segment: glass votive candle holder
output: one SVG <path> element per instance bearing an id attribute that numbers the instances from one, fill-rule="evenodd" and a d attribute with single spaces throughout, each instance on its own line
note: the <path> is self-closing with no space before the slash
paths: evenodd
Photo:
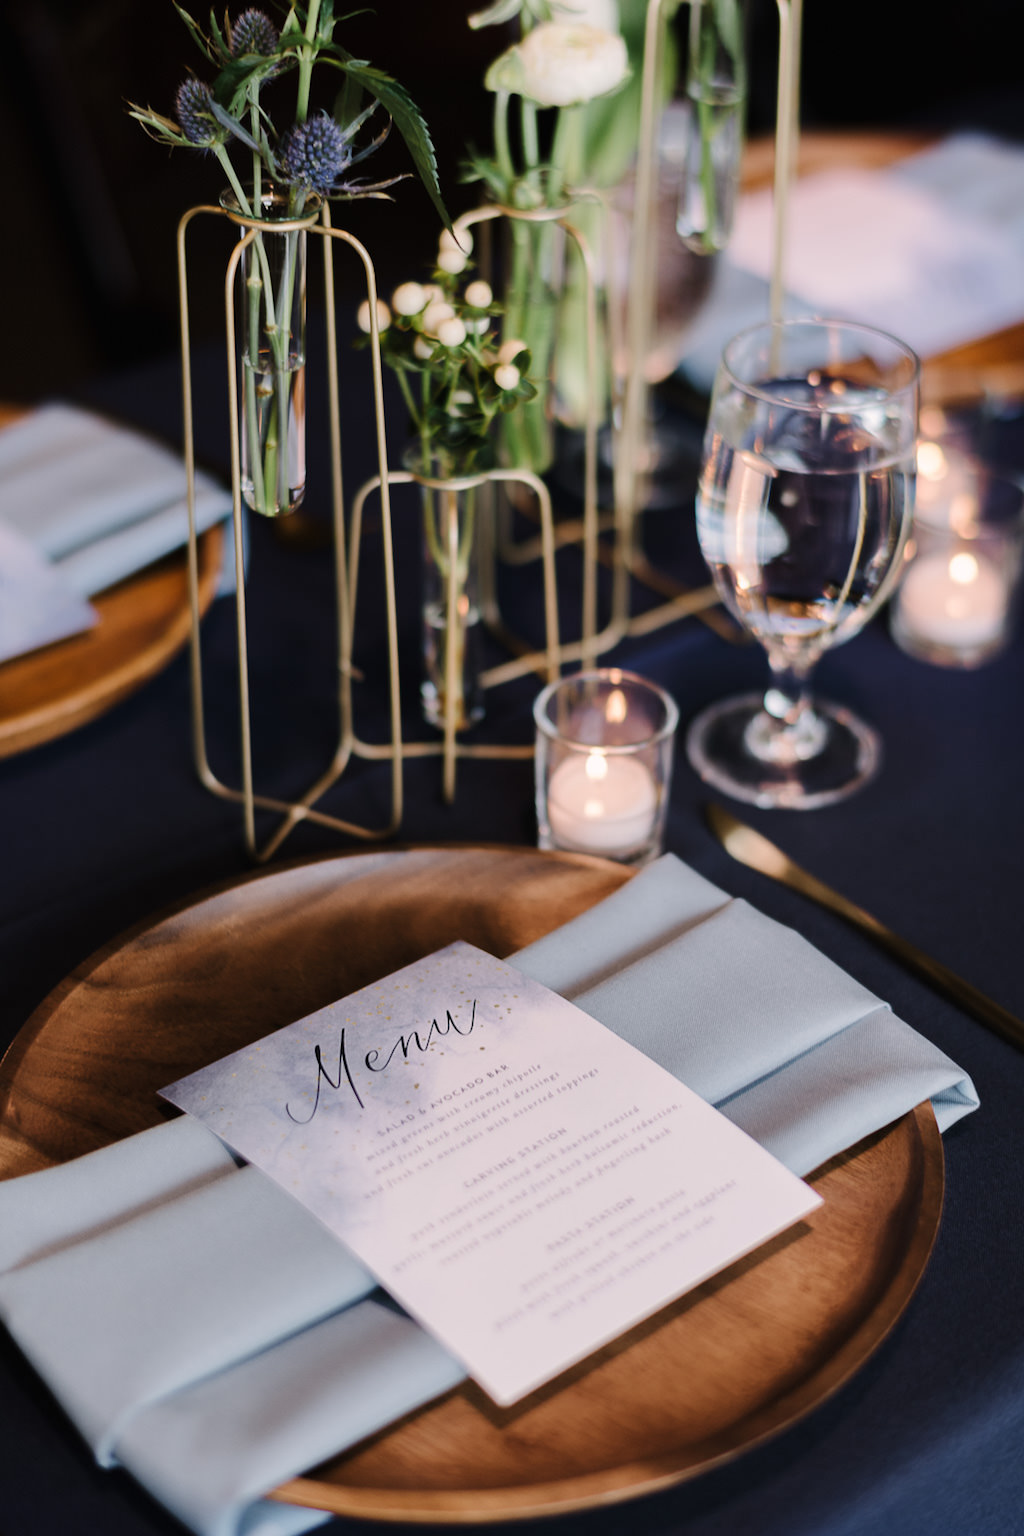
<path id="1" fill-rule="evenodd" d="M 535 700 L 536 744 L 535 767 L 538 847 L 593 854 L 631 865 L 645 864 L 661 853 L 670 785 L 678 710 L 672 698 L 658 686 L 634 674 L 617 669 L 601 669 L 574 674 L 548 685 Z"/>
<path id="2" fill-rule="evenodd" d="M 1011 638 L 1016 611 L 1024 530 L 1024 485 L 992 470 L 968 455 L 938 443 L 921 442 L 918 451 L 917 501 L 905 563 L 892 607 L 891 626 L 895 641 L 909 654 L 933 664 L 963 668 L 977 667 L 999 653 Z"/>

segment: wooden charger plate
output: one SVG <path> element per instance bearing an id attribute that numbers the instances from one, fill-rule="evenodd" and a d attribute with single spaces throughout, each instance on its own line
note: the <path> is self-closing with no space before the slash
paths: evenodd
<path id="1" fill-rule="evenodd" d="M 521 1518 L 612 1502 L 685 1479 L 781 1430 L 831 1394 L 877 1347 L 904 1309 L 923 1271 L 939 1222 L 943 1188 L 942 1143 L 929 1105 L 823 1167 L 811 1180 L 826 1202 L 803 1227 L 774 1241 L 513 1409 L 499 1410 L 468 1382 L 323 1467 L 276 1490 L 275 1498 L 344 1515 L 395 1521 L 448 1522 Z M 460 937 L 502 958 L 602 900 L 630 876 L 604 860 L 524 849 L 448 847 L 350 855 L 302 863 L 236 883 L 120 938 L 73 972 L 33 1014 L 0 1064 L 0 1178 L 61 1162 L 162 1120 L 158 1088 Z"/>
<path id="2" fill-rule="evenodd" d="M 0 664 L 0 758 L 11 756 L 57 738 L 93 720 L 160 672 L 185 645 L 190 634 L 191 614 L 187 580 L 186 552 L 182 549 L 91 599 L 100 619 L 91 630 Z M 215 595 L 221 569 L 224 540 L 223 529 L 217 525 L 199 539 L 200 610 L 204 613 Z M 20 413 L 0 407 L 0 428 Z"/>

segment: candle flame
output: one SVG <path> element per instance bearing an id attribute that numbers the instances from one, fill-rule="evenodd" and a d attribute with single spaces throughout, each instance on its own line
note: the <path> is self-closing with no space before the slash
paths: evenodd
<path id="1" fill-rule="evenodd" d="M 607 760 L 603 753 L 595 751 L 588 754 L 585 764 L 585 771 L 587 778 L 593 781 L 601 781 L 607 777 L 608 769 Z"/>
<path id="2" fill-rule="evenodd" d="M 967 552 L 959 552 L 951 558 L 949 564 L 949 573 L 951 580 L 960 585 L 967 585 L 977 580 L 979 573 L 979 566 L 975 556 Z"/>
<path id="3" fill-rule="evenodd" d="M 931 481 L 936 481 L 944 479 L 948 471 L 946 456 L 941 446 L 934 442 L 923 441 L 918 444 L 916 459 L 918 472 L 925 478 Z"/>
<path id="4" fill-rule="evenodd" d="M 621 689 L 615 688 L 608 696 L 605 713 L 608 723 L 622 723 L 627 717 L 628 708 L 625 696 Z"/>

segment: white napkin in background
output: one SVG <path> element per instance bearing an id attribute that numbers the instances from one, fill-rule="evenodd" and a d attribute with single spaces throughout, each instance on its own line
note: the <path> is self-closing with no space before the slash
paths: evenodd
<path id="1" fill-rule="evenodd" d="M 962 133 L 882 169 L 835 167 L 797 179 L 791 192 L 785 276 L 787 314 L 827 314 L 860 321 L 892 332 L 925 358 L 1024 320 L 1024 147 L 978 133 Z M 684 371 L 701 387 L 710 388 L 723 345 L 737 332 L 768 317 L 772 251 L 773 193 L 767 188 L 741 195 L 733 236 L 718 270 L 711 300 L 693 325 Z"/>
<path id="2" fill-rule="evenodd" d="M 90 597 L 142 569 L 188 541 L 185 469 L 181 455 L 128 427 L 71 405 L 55 402 L 40 407 L 0 430 L 0 521 L 51 563 L 60 580 L 79 597 Z M 231 495 L 205 474 L 196 474 L 196 522 L 200 533 L 231 514 Z M 38 643 L 27 627 L 21 652 Z"/>
<path id="3" fill-rule="evenodd" d="M 240 1168 L 212 1134 L 188 1118 L 168 1123 L 73 1163 L 0 1185 L 0 1316 L 103 1460 L 118 1460 L 179 1518 L 203 1536 L 291 1536 L 320 1522 L 322 1516 L 262 1499 L 265 1490 L 340 1451 L 462 1380 L 463 1370 L 442 1347 L 389 1302 L 345 1249 L 253 1168 Z M 942 1130 L 977 1106 L 977 1095 L 963 1071 L 800 937 L 729 896 L 668 855 L 576 920 L 510 958 L 514 965 L 563 993 L 689 1084 L 801 1174 L 930 1098 Z"/>
<path id="4" fill-rule="evenodd" d="M 78 594 L 65 575 L 39 554 L 33 545 L 0 519 L 0 662 L 88 630 L 97 622 L 98 616 L 92 605 Z"/>

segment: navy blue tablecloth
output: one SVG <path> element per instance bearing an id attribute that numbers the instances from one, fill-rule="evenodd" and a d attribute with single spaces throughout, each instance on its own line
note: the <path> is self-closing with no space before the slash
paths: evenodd
<path id="1" fill-rule="evenodd" d="M 770 1443 L 677 1489 L 623 1506 L 532 1523 L 534 1536 L 609 1536 L 626 1528 L 640 1536 L 1014 1536 L 1024 1525 L 1024 1056 L 935 994 L 836 918 L 730 861 L 706 831 L 701 810 L 709 796 L 679 751 L 666 845 L 711 880 L 800 931 L 963 1065 L 980 1089 L 982 1109 L 946 1136 L 947 1201 L 933 1259 L 907 1313 L 867 1365 L 834 1398 Z M 747 816 L 803 863 L 1024 1017 L 1024 962 L 1020 917 L 1024 838 L 1024 641 L 979 671 L 955 674 L 907 658 L 891 642 L 884 617 L 821 664 L 819 687 L 881 728 L 886 758 L 877 780 L 847 803 L 811 813 L 754 813 Z M 191 765 L 188 664 L 182 656 L 132 698 L 70 736 L 0 764 L 3 852 L 0 886 L 1 1047 L 45 996 L 84 956 L 131 924 L 222 879 L 249 872 L 239 811 L 201 788 Z M 330 750 L 334 731 L 330 554 L 285 543 L 261 523 L 251 537 L 250 636 L 259 786 L 280 794 L 303 788 Z M 5 1335 L 0 1338 L 0 1532 L 17 1536 L 169 1536 L 180 1528 L 121 1473 L 101 1472 Z M 443 804 L 437 758 L 408 764 L 402 841 L 534 842 L 531 763 L 462 763 L 455 805 Z M 730 645 L 696 619 L 623 646 L 612 659 L 654 678 L 675 695 L 684 724 L 710 699 L 763 682 L 766 663 L 756 648 Z M 231 777 L 238 730 L 233 678 L 233 605 L 221 599 L 205 621 L 211 756 Z M 171 361 L 94 386 L 87 401 L 173 437 L 178 431 L 177 366 Z M 389 768 L 357 762 L 327 799 L 327 809 L 378 825 L 388 816 Z M 533 681 L 495 691 L 480 739 L 530 741 Z M 225 465 L 223 387 L 214 359 L 200 378 L 199 455 L 215 468 Z M 400 511 L 404 646 L 416 651 L 415 516 Z M 370 568 L 361 644 L 368 673 L 356 701 L 370 727 L 381 719 Z M 692 562 L 692 512 L 685 499 L 651 524 L 650 536 Z M 349 486 L 371 472 L 366 424 L 357 404 L 346 421 Z M 303 827 L 284 847 L 286 857 L 358 847 L 328 830 Z M 314 474 L 320 473 L 323 420 L 313 408 Z M 315 520 L 327 511 L 322 482 L 314 482 L 309 508 Z M 338 1521 L 355 1536 L 372 1527 Z"/>

